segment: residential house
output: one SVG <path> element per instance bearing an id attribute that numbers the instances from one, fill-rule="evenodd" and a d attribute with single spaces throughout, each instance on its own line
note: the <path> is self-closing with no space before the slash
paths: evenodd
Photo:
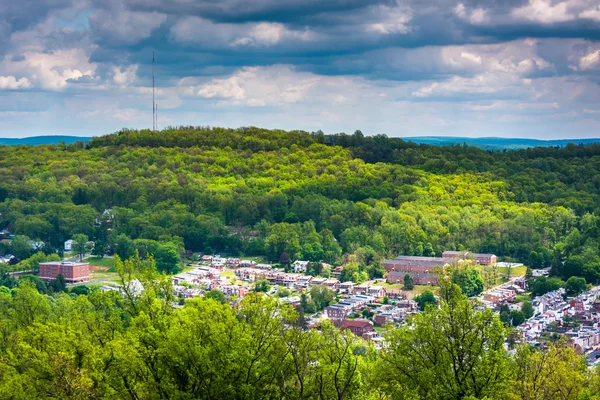
<path id="1" fill-rule="evenodd" d="M 297 260 L 293 262 L 293 269 L 295 273 L 306 273 L 308 267 L 309 261 L 305 261 Z"/>
<path id="2" fill-rule="evenodd" d="M 327 279 L 326 281 L 322 283 L 325 286 L 332 290 L 337 291 L 339 288 L 340 283 L 339 280 L 335 279 Z"/>
<path id="3" fill-rule="evenodd" d="M 64 242 L 64 251 L 72 251 L 72 247 L 74 242 L 74 240 L 70 239 Z"/>
<path id="4" fill-rule="evenodd" d="M 356 283 L 349 281 L 346 282 L 340 283 L 339 288 L 340 293 L 346 293 L 350 294 L 354 292 L 353 291 L 355 284 Z"/>
<path id="5" fill-rule="evenodd" d="M 370 286 L 367 290 L 367 295 L 372 296 L 376 299 L 381 299 L 386 296 L 386 290 L 384 287 L 380 286 Z"/>
<path id="6" fill-rule="evenodd" d="M 326 278 L 314 277 L 311 282 L 311 286 L 317 285 L 321 285 L 322 284 L 326 281 L 327 281 L 327 278 Z"/>
<path id="7" fill-rule="evenodd" d="M 296 283 L 296 287 L 300 288 L 309 289 L 312 281 L 313 279 L 313 277 L 309 275 L 306 275 L 299 277 Z"/>

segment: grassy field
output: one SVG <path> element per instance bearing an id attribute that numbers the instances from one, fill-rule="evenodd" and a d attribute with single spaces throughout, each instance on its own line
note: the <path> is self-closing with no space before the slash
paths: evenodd
<path id="1" fill-rule="evenodd" d="M 112 268 L 114 265 L 114 259 L 105 257 L 104 258 L 96 257 L 90 257 L 86 259 L 84 259 L 84 261 L 89 263 L 91 267 L 105 267 Z"/>
<path id="2" fill-rule="evenodd" d="M 435 286 L 419 285 L 415 285 L 412 291 L 406 291 L 414 295 L 418 295 L 422 293 L 427 290 L 431 291 L 437 295 L 439 291 L 439 287 Z M 405 290 L 403 284 L 398 283 L 394 284 L 383 282 L 376 285 L 380 285 L 388 289 L 394 289 Z"/>
<path id="3" fill-rule="evenodd" d="M 525 266 L 518 266 L 520 267 L 515 267 L 511 268 L 511 276 L 515 277 L 518 276 L 524 276 L 526 273 L 527 267 Z M 501 274 L 508 274 L 508 267 L 499 267 L 498 269 Z"/>
<path id="4" fill-rule="evenodd" d="M 531 299 L 529 294 L 525 294 L 521 295 L 517 295 L 516 298 L 516 302 L 519 302 L 530 301 Z"/>

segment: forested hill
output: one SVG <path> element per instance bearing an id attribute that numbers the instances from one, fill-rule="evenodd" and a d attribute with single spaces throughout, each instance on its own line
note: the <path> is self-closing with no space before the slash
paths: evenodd
<path id="1" fill-rule="evenodd" d="M 259 129 L 181 128 L 153 133 L 149 131 L 125 131 L 91 140 L 88 144 L 0 147 L 0 229 L 9 227 L 12 233 L 47 242 L 47 249 L 56 248 L 79 232 L 131 255 L 134 248 L 148 249 L 148 241 L 175 243 L 190 251 L 261 255 L 277 262 L 284 252 L 294 259 L 323 260 L 338 264 L 355 254 L 361 272 L 372 277 L 382 275 L 379 259 L 399 254 L 426 255 L 439 254 L 447 248 L 496 253 L 500 257 L 521 261 L 536 267 L 556 265 L 555 273 L 563 277 L 581 275 L 594 282 L 600 280 L 600 243 L 600 145 L 541 148 L 502 152 L 489 152 L 467 146 L 432 147 L 380 136 L 311 134 L 300 131 L 287 132 Z M 111 228 L 94 222 L 103 215 L 111 216 Z"/>

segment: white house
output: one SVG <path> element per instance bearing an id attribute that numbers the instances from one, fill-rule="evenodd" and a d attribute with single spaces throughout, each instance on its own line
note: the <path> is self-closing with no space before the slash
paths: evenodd
<path id="1" fill-rule="evenodd" d="M 74 242 L 74 240 L 70 239 L 64 242 L 64 250 L 66 251 L 70 251 L 72 250 L 72 246 Z"/>
<path id="2" fill-rule="evenodd" d="M 307 266 L 308 268 L 309 261 L 304 261 L 296 260 L 293 264 L 293 268 L 295 273 L 307 272 Z"/>

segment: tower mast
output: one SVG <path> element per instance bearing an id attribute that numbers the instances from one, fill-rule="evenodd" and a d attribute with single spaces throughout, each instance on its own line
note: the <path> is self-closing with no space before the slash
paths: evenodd
<path id="1" fill-rule="evenodd" d="M 155 60 L 154 56 L 154 52 L 153 50 L 152 61 L 152 97 L 153 117 L 153 132 L 155 132 L 156 128 L 156 122 L 155 115 L 156 111 L 155 104 L 155 75 L 154 64 Z"/>

